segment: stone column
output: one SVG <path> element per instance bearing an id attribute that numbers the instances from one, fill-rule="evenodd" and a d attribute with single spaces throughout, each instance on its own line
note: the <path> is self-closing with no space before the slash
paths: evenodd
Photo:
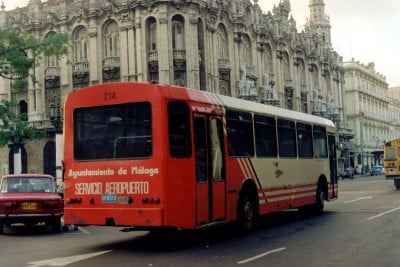
<path id="1" fill-rule="evenodd" d="M 136 80 L 140 82 L 146 81 L 147 80 L 147 76 L 146 72 L 147 68 L 145 63 L 146 61 L 146 50 L 144 34 L 145 34 L 143 22 L 141 17 L 136 17 L 135 20 L 135 35 L 136 43 L 135 41 L 136 55 L 137 55 L 136 60 L 136 76 L 137 76 Z"/>
<path id="2" fill-rule="evenodd" d="M 200 74 L 199 67 L 199 59 L 198 36 L 197 26 L 198 20 L 195 14 L 191 14 L 189 19 L 189 23 L 186 23 L 185 28 L 188 30 L 185 30 L 186 55 L 186 57 L 188 76 L 187 86 L 190 88 L 200 89 L 199 72 Z"/>
<path id="3" fill-rule="evenodd" d="M 99 76 L 99 71 L 101 74 L 102 68 L 102 61 L 101 63 L 102 55 L 98 53 L 97 45 L 98 41 L 97 36 L 97 29 L 95 25 L 91 26 L 90 26 L 88 33 L 89 37 L 89 64 L 90 64 L 89 68 L 89 72 L 90 84 L 94 85 L 98 84 L 102 80 Z"/>
<path id="4" fill-rule="evenodd" d="M 158 40 L 157 44 L 158 50 L 159 72 L 159 82 L 163 84 L 173 84 L 173 78 L 171 77 L 172 73 L 171 71 L 172 65 L 172 59 L 170 50 L 169 48 L 173 46 L 170 42 L 170 38 L 171 34 L 170 30 L 168 26 L 168 22 L 167 13 L 161 13 L 158 19 L 159 23 L 158 32 L 157 31 L 158 36 Z"/>
<path id="5" fill-rule="evenodd" d="M 129 31 L 132 31 L 132 26 L 130 25 L 124 25 L 120 27 L 119 39 L 120 41 L 120 49 L 119 47 L 120 55 L 119 53 L 120 59 L 120 66 L 121 80 L 124 81 L 129 81 L 129 77 L 130 65 L 129 66 L 130 60 L 129 50 L 131 44 L 128 41 Z"/>

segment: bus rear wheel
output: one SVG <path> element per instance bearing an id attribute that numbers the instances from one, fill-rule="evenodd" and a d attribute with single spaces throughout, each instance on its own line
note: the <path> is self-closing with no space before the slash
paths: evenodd
<path id="1" fill-rule="evenodd" d="M 240 197 L 239 199 L 238 206 L 238 222 L 241 229 L 246 231 L 251 230 L 254 226 L 255 225 L 258 213 L 258 208 L 257 204 L 256 199 L 250 191 L 246 190 Z"/>
<path id="2" fill-rule="evenodd" d="M 325 196 L 324 189 L 322 183 L 318 183 L 316 195 L 316 202 L 314 205 L 314 211 L 316 214 L 320 214 L 323 212 L 324 208 L 325 200 Z"/>

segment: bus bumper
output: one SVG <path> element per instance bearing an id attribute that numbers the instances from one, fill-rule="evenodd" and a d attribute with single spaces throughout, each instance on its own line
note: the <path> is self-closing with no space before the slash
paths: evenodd
<path id="1" fill-rule="evenodd" d="M 90 225 L 113 226 L 141 226 L 146 227 L 163 226 L 163 208 L 131 208 L 117 209 L 113 208 L 105 209 L 107 208 L 100 209 L 76 208 L 66 207 L 64 210 L 64 224 L 83 225 Z"/>

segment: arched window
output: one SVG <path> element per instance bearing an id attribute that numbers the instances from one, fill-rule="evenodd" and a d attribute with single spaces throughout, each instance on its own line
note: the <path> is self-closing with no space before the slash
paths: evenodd
<path id="1" fill-rule="evenodd" d="M 186 58 L 185 43 L 185 39 L 184 18 L 180 15 L 175 15 L 172 19 L 172 40 L 174 67 L 174 84 L 180 86 L 186 86 Z"/>
<path id="2" fill-rule="evenodd" d="M 118 24 L 114 21 L 110 21 L 105 25 L 103 35 L 104 33 L 104 57 L 119 57 L 120 42 L 119 41 L 119 31 Z"/>
<path id="3" fill-rule="evenodd" d="M 283 72 L 284 80 L 286 81 L 290 81 L 291 79 L 291 74 L 290 69 L 289 58 L 287 53 L 284 53 L 282 57 Z"/>
<path id="4" fill-rule="evenodd" d="M 78 62 L 87 61 L 88 57 L 88 41 L 89 39 L 87 31 L 85 27 L 81 26 L 75 30 L 75 31 L 73 39 L 73 58 L 75 62 Z"/>
<path id="5" fill-rule="evenodd" d="M 266 46 L 265 55 L 265 59 L 266 69 L 267 73 L 272 74 L 274 73 L 273 62 L 273 58 L 272 51 L 269 45 Z"/>
<path id="6" fill-rule="evenodd" d="M 54 67 L 58 68 L 59 66 L 59 61 L 56 56 L 46 56 L 45 59 L 45 67 L 48 68 L 54 68 Z M 50 32 L 46 35 L 49 36 L 51 36 L 55 34 L 55 32 Z"/>
<path id="7" fill-rule="evenodd" d="M 45 146 L 43 152 L 43 158 L 44 160 L 43 165 L 44 173 L 47 174 L 51 175 L 54 177 L 56 177 L 56 159 L 55 161 L 56 155 L 56 145 L 54 141 L 49 141 Z"/>
<path id="8" fill-rule="evenodd" d="M 251 44 L 250 40 L 248 36 L 244 36 L 242 44 L 242 51 L 241 55 L 242 61 L 247 68 L 251 68 L 253 67 L 252 58 L 251 48 Z M 248 72 L 247 74 L 249 74 Z"/>
<path id="9" fill-rule="evenodd" d="M 158 81 L 159 79 L 158 55 L 157 46 L 157 22 L 155 18 L 151 17 L 147 19 L 146 26 L 146 34 L 147 32 L 146 39 L 147 56 L 148 64 L 148 80 L 151 81 Z"/>
<path id="10" fill-rule="evenodd" d="M 198 19 L 197 30 L 198 44 L 199 52 L 199 56 L 200 82 L 200 88 L 201 90 L 205 90 L 207 89 L 206 84 L 206 77 L 205 58 L 206 58 L 205 51 L 204 32 L 204 26 L 203 22 L 200 18 Z"/>
<path id="11" fill-rule="evenodd" d="M 217 45 L 218 59 L 221 60 L 225 60 L 229 59 L 228 37 L 228 35 L 224 25 L 220 24 L 218 27 L 218 29 L 216 35 L 216 41 Z"/>
<path id="12" fill-rule="evenodd" d="M 183 50 L 185 49 L 184 34 L 184 21 L 182 16 L 176 16 L 173 18 L 172 25 L 173 45 L 173 49 L 176 50 Z"/>
<path id="13" fill-rule="evenodd" d="M 148 19 L 147 24 L 147 50 L 157 50 L 157 23 L 155 18 L 153 17 L 152 17 Z"/>
<path id="14" fill-rule="evenodd" d="M 23 117 L 23 120 L 27 121 L 28 120 L 27 116 L 28 110 L 28 106 L 26 101 L 25 100 L 21 100 L 19 103 L 19 113 L 24 116 Z M 24 115 L 22 114 L 26 114 Z"/>

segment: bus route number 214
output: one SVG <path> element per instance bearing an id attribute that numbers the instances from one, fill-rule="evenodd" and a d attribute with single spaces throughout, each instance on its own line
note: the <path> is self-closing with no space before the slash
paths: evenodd
<path id="1" fill-rule="evenodd" d="M 107 101 L 116 99 L 116 93 L 112 91 L 107 91 L 103 93 L 104 101 Z"/>

